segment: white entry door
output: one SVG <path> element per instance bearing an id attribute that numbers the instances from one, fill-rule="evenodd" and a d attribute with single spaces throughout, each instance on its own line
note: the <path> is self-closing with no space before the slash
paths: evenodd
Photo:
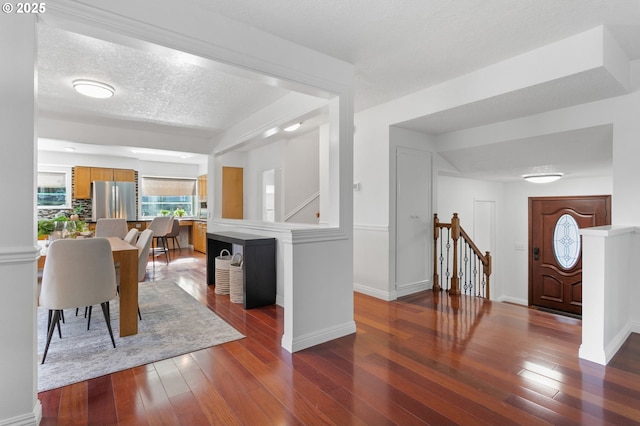
<path id="1" fill-rule="evenodd" d="M 429 256 L 432 242 L 431 175 L 431 153 L 423 151 L 397 147 L 396 152 L 396 288 L 397 297 L 426 289 L 429 279 L 432 260 Z"/>

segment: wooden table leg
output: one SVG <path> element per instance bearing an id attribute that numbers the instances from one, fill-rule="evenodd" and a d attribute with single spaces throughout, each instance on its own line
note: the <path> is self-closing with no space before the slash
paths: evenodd
<path id="1" fill-rule="evenodd" d="M 120 251 L 120 337 L 137 334 L 138 330 L 138 318 L 137 314 L 138 306 L 138 252 L 135 248 L 134 250 Z"/>

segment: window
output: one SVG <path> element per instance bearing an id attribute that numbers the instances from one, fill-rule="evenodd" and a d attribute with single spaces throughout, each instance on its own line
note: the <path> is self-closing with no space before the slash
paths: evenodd
<path id="1" fill-rule="evenodd" d="M 51 209 L 60 208 L 70 208 L 71 203 L 69 175 L 67 172 L 38 172 L 37 177 L 37 206 L 40 208 L 47 208 Z"/>
<path id="2" fill-rule="evenodd" d="M 581 246 L 578 224 L 574 218 L 568 214 L 563 214 L 558 220 L 555 227 L 553 239 L 554 241 L 554 253 L 557 260 L 561 267 L 565 269 L 571 269 L 578 261 L 580 253 L 580 244 Z"/>
<path id="3" fill-rule="evenodd" d="M 196 179 L 165 178 L 151 177 L 142 177 L 140 194 L 141 216 L 162 216 L 166 211 L 170 215 L 175 213 L 176 209 L 184 209 L 184 216 L 195 216 L 197 199 L 196 194 Z"/>

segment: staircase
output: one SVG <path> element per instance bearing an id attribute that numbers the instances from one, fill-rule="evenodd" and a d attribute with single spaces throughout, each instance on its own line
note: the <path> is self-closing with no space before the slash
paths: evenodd
<path id="1" fill-rule="evenodd" d="M 460 225 L 460 220 L 457 213 L 454 213 L 450 223 L 440 223 L 437 214 L 434 214 L 433 287 L 433 292 L 445 290 L 451 295 L 465 294 L 490 299 L 491 254 L 487 251 L 483 254 Z"/>

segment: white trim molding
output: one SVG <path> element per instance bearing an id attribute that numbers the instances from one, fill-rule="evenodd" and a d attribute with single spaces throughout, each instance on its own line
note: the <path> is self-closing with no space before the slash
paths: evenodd
<path id="1" fill-rule="evenodd" d="M 18 246 L 16 247 L 0 247 L 0 264 L 18 264 L 35 262 L 40 256 L 40 252 L 41 250 L 39 246 Z"/>
<path id="2" fill-rule="evenodd" d="M 281 344 L 283 348 L 292 353 L 298 351 L 348 335 L 356 332 L 356 325 L 354 320 L 341 325 L 328 328 L 311 333 L 301 335 L 292 339 L 285 334 L 282 338 Z"/>
<path id="3" fill-rule="evenodd" d="M 42 406 L 40 400 L 36 400 L 36 402 L 33 410 L 31 413 L 19 415 L 12 418 L 4 419 L 0 419 L 0 426 L 28 426 L 39 425 L 42 419 Z"/>
<path id="4" fill-rule="evenodd" d="M 380 225 L 358 224 L 354 224 L 353 227 L 354 231 L 363 231 L 384 232 L 389 232 L 389 227 L 386 225 Z"/>
<path id="5" fill-rule="evenodd" d="M 363 285 L 362 284 L 354 283 L 354 291 L 379 299 L 386 301 L 392 301 L 397 299 L 396 291 L 389 292 Z"/>
<path id="6" fill-rule="evenodd" d="M 431 282 L 430 280 L 424 280 L 412 283 L 400 286 L 401 287 L 396 288 L 396 296 L 401 297 L 416 293 L 422 291 L 429 290 Z"/>

